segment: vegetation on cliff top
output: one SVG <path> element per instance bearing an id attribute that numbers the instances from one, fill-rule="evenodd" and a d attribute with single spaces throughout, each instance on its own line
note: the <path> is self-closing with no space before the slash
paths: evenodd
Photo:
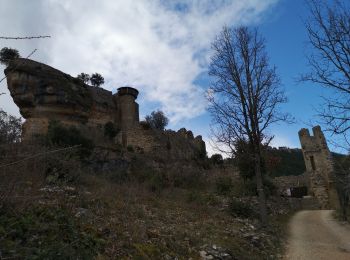
<path id="1" fill-rule="evenodd" d="M 17 58 L 20 58 L 20 54 L 19 54 L 18 50 L 10 48 L 5 47 L 0 50 L 0 63 L 6 65 L 4 66 L 8 66 L 10 62 L 11 61 Z"/>
<path id="2" fill-rule="evenodd" d="M 0 243 L 1 253 L 3 257 L 61 259 L 69 257 L 82 258 L 93 258 L 97 257 L 114 258 L 162 259 L 171 257 L 186 258 L 198 258 L 203 255 L 212 256 L 228 256 L 243 259 L 256 259 L 262 256 L 277 258 L 280 242 L 273 233 L 278 231 L 278 226 L 274 226 L 269 229 L 259 229 L 255 215 L 256 200 L 241 193 L 239 187 L 243 184 L 234 179 L 229 169 L 223 184 L 219 179 L 225 171 L 226 164 L 211 163 L 211 170 L 204 170 L 199 161 L 179 162 L 175 166 L 164 161 L 154 161 L 151 157 L 124 149 L 123 154 L 119 159 L 117 170 L 96 170 L 90 167 L 92 162 L 79 161 L 79 149 L 58 151 L 57 145 L 65 147 L 73 145 L 82 139 L 77 131 L 63 126 L 57 123 L 51 123 L 48 147 L 41 144 L 11 143 L 7 146 L 1 146 L 0 169 L 1 184 L 0 189 Z M 282 200 L 277 202 L 269 200 L 271 218 L 275 220 L 276 212 L 286 212 L 287 208 Z M 31 156 L 32 160 L 22 160 L 25 155 Z M 224 187 L 226 183 L 231 183 L 230 187 Z M 232 196 L 236 198 L 231 201 Z"/>

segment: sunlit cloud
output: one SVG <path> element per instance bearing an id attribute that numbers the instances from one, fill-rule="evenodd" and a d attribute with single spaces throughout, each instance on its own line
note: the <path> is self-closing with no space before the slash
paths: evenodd
<path id="1" fill-rule="evenodd" d="M 103 74 L 106 80 L 105 89 L 114 90 L 120 86 L 129 85 L 138 88 L 144 96 L 144 107 L 149 102 L 157 102 L 159 106 L 170 118 L 174 122 L 195 117 L 203 113 L 206 106 L 205 89 L 194 83 L 197 77 L 206 71 L 210 55 L 210 45 L 224 24 L 233 25 L 257 23 L 264 13 L 275 4 L 278 0 L 230 0 L 211 1 L 207 0 L 177 1 L 129 1 L 71 0 L 27 1 L 4 0 L 0 12 L 0 33 L 9 35 L 50 34 L 52 39 L 25 42 L 0 42 L 4 46 L 10 45 L 19 49 L 23 56 L 34 48 L 38 48 L 38 53 L 32 58 L 48 64 L 74 76 L 81 72 L 91 73 L 96 72 Z M 0 103 L 12 106 L 10 96 L 0 98 Z"/>

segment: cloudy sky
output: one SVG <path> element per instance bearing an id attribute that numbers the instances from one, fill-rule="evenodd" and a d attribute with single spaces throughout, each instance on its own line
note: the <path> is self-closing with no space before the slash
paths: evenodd
<path id="1" fill-rule="evenodd" d="M 98 72 L 104 76 L 106 81 L 104 88 L 114 91 L 121 86 L 130 85 L 140 90 L 139 103 L 142 117 L 156 109 L 162 109 L 171 120 L 169 128 L 177 129 L 184 126 L 203 136 L 208 141 L 210 118 L 206 110 L 205 90 L 210 86 L 210 79 L 207 75 L 207 67 L 211 53 L 210 44 L 224 25 L 234 26 L 241 25 L 257 26 L 267 41 L 267 47 L 272 63 L 276 65 L 290 101 L 285 107 L 297 119 L 297 123 L 289 126 L 281 125 L 270 129 L 271 134 L 275 135 L 274 145 L 299 146 L 297 132 L 301 127 L 306 127 L 314 113 L 313 107 L 318 105 L 321 89 L 297 85 L 295 80 L 301 72 L 305 71 L 305 47 L 306 35 L 302 21 L 305 16 L 305 7 L 302 0 L 146 0 L 73 0 L 0 0 L 0 36 L 50 35 L 51 39 L 26 40 L 20 41 L 0 40 L 0 48 L 5 47 L 17 48 L 24 57 L 34 49 L 38 50 L 31 58 L 57 68 L 74 76 L 81 72 L 91 73 Z M 0 97 L 0 107 L 12 114 L 19 115 L 18 110 L 8 93 L 6 82 L 1 82 L 0 91 L 8 94 Z"/>

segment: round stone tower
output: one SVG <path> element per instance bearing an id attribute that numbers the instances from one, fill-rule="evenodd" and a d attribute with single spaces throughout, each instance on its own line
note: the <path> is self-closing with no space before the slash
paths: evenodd
<path id="1" fill-rule="evenodd" d="M 122 130 L 126 130 L 131 128 L 136 125 L 139 121 L 139 107 L 137 103 L 135 101 L 139 93 L 135 88 L 129 87 L 125 86 L 127 87 L 124 87 L 118 88 L 117 97 L 118 116 L 118 121 L 120 125 Z"/>

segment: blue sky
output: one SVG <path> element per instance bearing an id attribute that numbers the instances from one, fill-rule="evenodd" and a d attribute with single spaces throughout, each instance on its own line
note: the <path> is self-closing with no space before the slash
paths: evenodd
<path id="1" fill-rule="evenodd" d="M 275 137 L 274 146 L 282 146 L 299 147 L 298 132 L 300 128 L 308 127 L 316 121 L 314 108 L 321 104 L 320 94 L 331 94 L 318 86 L 297 83 L 296 79 L 300 73 L 307 71 L 305 55 L 308 50 L 306 46 L 307 35 L 302 21 L 308 14 L 303 0 L 175 0 L 171 1 L 159 0 L 150 1 L 142 0 L 129 1 L 119 0 L 75 0 L 39 0 L 35 1 L 17 0 L 2 0 L 0 10 L 0 33 L 7 36 L 20 35 L 51 35 L 51 39 L 26 41 L 0 41 L 0 48 L 7 46 L 17 48 L 24 57 L 34 49 L 38 49 L 32 59 L 48 64 L 74 76 L 81 72 L 99 72 L 106 78 L 105 89 L 114 90 L 121 86 L 130 85 L 140 90 L 139 98 L 141 117 L 156 109 L 162 109 L 171 120 L 169 127 L 176 130 L 182 127 L 192 130 L 195 135 L 202 135 L 207 142 L 210 137 L 210 116 L 206 111 L 205 90 L 210 86 L 210 80 L 207 75 L 207 68 L 211 55 L 210 44 L 224 25 L 235 26 L 242 25 L 257 26 L 266 40 L 266 47 L 272 63 L 276 66 L 289 101 L 282 109 L 291 113 L 296 119 L 296 123 L 291 125 L 275 125 L 269 130 Z M 0 107 L 12 114 L 19 115 L 18 109 L 13 102 L 3 81 L 0 86 L 0 90 L 8 95 L 0 96 Z M 207 144 L 209 152 L 214 150 Z"/>
<path id="2" fill-rule="evenodd" d="M 291 124 L 286 124 L 282 123 L 272 126 L 268 131 L 276 137 L 273 143 L 276 146 L 300 147 L 298 132 L 301 128 L 309 128 L 311 133 L 311 127 L 319 123 L 316 115 L 316 110 L 322 103 L 321 96 L 332 95 L 332 92 L 310 83 L 303 83 L 298 81 L 299 75 L 308 71 L 306 56 L 305 56 L 310 49 L 307 44 L 307 33 L 303 23 L 304 19 L 308 16 L 308 11 L 303 0 L 284 0 L 279 2 L 265 13 L 262 19 L 257 23 L 252 26 L 256 25 L 266 41 L 266 47 L 272 65 L 275 65 L 282 82 L 282 86 L 285 90 L 288 102 L 282 105 L 281 109 L 291 114 L 295 119 L 295 123 Z M 186 121 L 186 124 L 197 133 L 202 133 L 204 136 L 209 135 L 210 131 L 208 127 L 210 123 L 210 117 L 207 113 L 194 119 Z M 210 84 L 210 79 L 205 73 L 199 81 L 201 85 L 208 87 Z M 327 138 L 332 139 L 333 137 L 326 133 L 325 134 Z M 332 149 L 338 151 L 337 148 L 329 144 Z M 175 128 L 181 126 L 181 122 L 175 126 Z"/>

